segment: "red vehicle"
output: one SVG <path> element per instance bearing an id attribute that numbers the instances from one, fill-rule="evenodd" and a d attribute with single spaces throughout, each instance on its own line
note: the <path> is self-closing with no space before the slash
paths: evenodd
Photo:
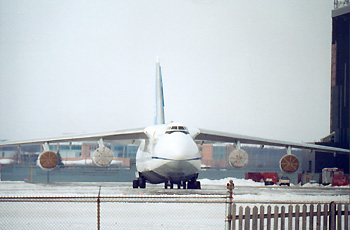
<path id="1" fill-rule="evenodd" d="M 324 168 L 322 171 L 322 183 L 323 185 L 327 185 L 331 184 L 334 186 L 341 186 L 348 185 L 349 183 L 348 175 L 344 175 L 344 171 L 343 169 L 333 168 Z"/>

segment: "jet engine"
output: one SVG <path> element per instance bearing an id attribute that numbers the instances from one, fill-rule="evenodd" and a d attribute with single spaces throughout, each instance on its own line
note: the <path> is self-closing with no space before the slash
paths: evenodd
<path id="1" fill-rule="evenodd" d="M 96 149 L 93 154 L 93 160 L 96 165 L 100 167 L 104 167 L 109 166 L 112 161 L 113 157 L 113 152 L 108 148 L 104 146 Z"/>
<path id="2" fill-rule="evenodd" d="M 48 150 L 41 153 L 38 158 L 37 163 L 42 169 L 48 171 L 53 169 L 57 166 L 58 162 L 58 157 L 56 153 Z"/>
<path id="3" fill-rule="evenodd" d="M 241 168 L 247 165 L 248 163 L 248 156 L 247 152 L 241 149 L 236 149 L 230 153 L 229 158 L 229 164 L 232 166 L 236 168 Z"/>
<path id="4" fill-rule="evenodd" d="M 297 157 L 295 155 L 291 154 L 287 154 L 281 158 L 280 162 L 280 166 L 281 170 L 288 173 L 292 173 L 297 171 L 299 167 L 299 161 Z"/>

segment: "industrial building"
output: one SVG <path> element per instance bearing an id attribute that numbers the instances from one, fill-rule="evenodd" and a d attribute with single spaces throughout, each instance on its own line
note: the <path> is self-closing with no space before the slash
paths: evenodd
<path id="1" fill-rule="evenodd" d="M 332 37 L 331 90 L 331 102 L 330 106 L 331 110 L 330 119 L 330 134 L 324 138 L 317 144 L 350 149 L 350 131 L 349 127 L 350 121 L 350 61 L 349 57 L 350 51 L 350 8 L 349 1 L 342 2 L 340 1 L 335 1 L 335 8 L 332 12 Z M 323 168 L 334 168 L 344 169 L 344 174 L 349 174 L 349 170 L 350 160 L 349 155 L 343 154 L 324 153 L 324 152 L 303 151 L 302 163 L 303 167 L 303 182 L 308 182 L 308 180 L 312 180 L 319 181 Z"/>
<path id="2" fill-rule="evenodd" d="M 333 32 L 332 33 L 332 61 L 331 84 L 331 136 L 331 140 L 336 146 L 349 149 L 350 145 L 349 141 L 350 135 L 349 127 L 350 119 L 350 58 L 349 60 L 350 46 L 350 5 L 333 10 L 332 15 Z"/>

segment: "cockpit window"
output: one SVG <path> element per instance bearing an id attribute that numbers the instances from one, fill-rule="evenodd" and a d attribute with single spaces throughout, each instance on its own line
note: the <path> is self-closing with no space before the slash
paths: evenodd
<path id="1" fill-rule="evenodd" d="M 169 126 L 167 129 L 166 134 L 170 134 L 176 132 L 181 132 L 186 134 L 190 134 L 189 133 L 186 127 L 182 126 L 176 126 L 172 125 L 174 126 Z"/>

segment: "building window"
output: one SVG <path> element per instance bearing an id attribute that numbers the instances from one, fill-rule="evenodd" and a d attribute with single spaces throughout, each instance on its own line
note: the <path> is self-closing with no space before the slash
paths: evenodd
<path id="1" fill-rule="evenodd" d="M 70 146 L 68 145 L 62 145 L 61 147 L 60 145 L 60 150 L 70 150 Z"/>
<path id="2" fill-rule="evenodd" d="M 72 150 L 81 150 L 81 145 L 72 145 Z"/>
<path id="3" fill-rule="evenodd" d="M 213 159 L 218 160 L 225 160 L 226 158 L 226 146 L 213 146 Z"/>
<path id="4" fill-rule="evenodd" d="M 49 145 L 49 150 L 56 152 L 57 150 L 57 145 Z"/>
<path id="5" fill-rule="evenodd" d="M 114 154 L 114 156 L 119 158 L 123 157 L 124 147 L 124 145 L 119 144 L 115 144 L 111 146 L 112 151 Z"/>
<path id="6" fill-rule="evenodd" d="M 138 146 L 131 145 L 127 145 L 126 150 L 127 159 L 128 158 L 134 159 L 136 158 L 136 154 L 138 149 Z"/>
<path id="7" fill-rule="evenodd" d="M 309 161 L 309 165 L 308 172 L 311 173 L 312 171 L 312 161 Z"/>

